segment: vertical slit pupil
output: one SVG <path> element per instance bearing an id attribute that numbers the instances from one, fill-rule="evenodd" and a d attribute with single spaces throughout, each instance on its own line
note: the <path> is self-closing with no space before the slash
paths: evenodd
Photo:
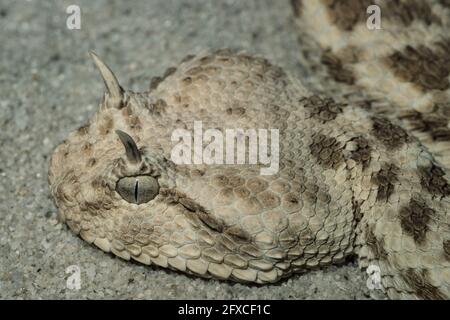
<path id="1" fill-rule="evenodd" d="M 134 194 L 135 202 L 138 203 L 138 195 L 139 181 L 137 178 L 135 182 Z"/>

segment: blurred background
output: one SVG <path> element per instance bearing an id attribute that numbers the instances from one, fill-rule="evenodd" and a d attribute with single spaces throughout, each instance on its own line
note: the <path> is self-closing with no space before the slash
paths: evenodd
<path id="1" fill-rule="evenodd" d="M 72 234 L 65 225 L 58 222 L 56 209 L 50 196 L 47 183 L 48 161 L 53 150 L 69 132 L 81 126 L 94 112 L 103 93 L 103 83 L 88 54 L 92 49 L 112 68 L 123 87 L 137 91 L 147 91 L 151 77 L 160 75 L 169 67 L 177 64 L 184 56 L 210 48 L 228 47 L 267 57 L 290 73 L 301 78 L 304 72 L 297 57 L 299 48 L 289 0 L 204 0 L 76 1 L 0 0 L 0 265 L 0 298 L 41 298 L 60 299 L 64 298 L 219 299 L 350 299 L 385 298 L 378 292 L 368 290 L 365 284 L 367 277 L 352 260 L 343 266 L 336 266 L 292 277 L 275 285 L 265 286 L 254 286 L 194 278 L 174 272 L 123 261 L 100 251 Z M 69 29 L 66 22 L 71 14 L 65 13 L 70 4 L 80 7 L 80 29 Z M 79 290 L 68 288 L 67 284 L 70 274 L 65 271 L 71 266 L 79 266 L 81 283 Z"/>

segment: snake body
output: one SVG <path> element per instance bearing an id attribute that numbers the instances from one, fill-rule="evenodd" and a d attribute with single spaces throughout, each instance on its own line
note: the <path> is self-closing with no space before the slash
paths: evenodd
<path id="1" fill-rule="evenodd" d="M 148 92 L 136 93 L 122 88 L 109 68 L 93 54 L 107 89 L 99 108 L 92 118 L 57 147 L 51 159 L 48 181 L 61 217 L 73 232 L 104 251 L 149 265 L 155 265 L 204 277 L 251 283 L 272 283 L 296 273 L 344 261 L 348 256 L 356 255 L 361 268 L 376 266 L 380 271 L 382 286 L 391 298 L 449 299 L 450 295 L 450 258 L 449 109 L 450 40 L 446 34 L 450 13 L 448 1 L 374 1 L 386 13 L 381 30 L 368 30 L 366 25 L 368 1 L 294 1 L 292 2 L 300 36 L 300 58 L 312 76 L 297 80 L 265 59 L 227 49 L 206 52 L 188 56 L 162 76 L 153 78 Z M 176 164 L 172 159 L 174 129 L 193 131 L 195 121 L 201 121 L 203 126 L 224 132 L 228 129 L 279 129 L 279 171 L 270 175 L 260 175 L 261 164 Z"/>

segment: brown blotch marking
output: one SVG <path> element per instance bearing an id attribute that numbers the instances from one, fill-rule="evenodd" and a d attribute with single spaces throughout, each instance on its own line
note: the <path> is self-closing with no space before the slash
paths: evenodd
<path id="1" fill-rule="evenodd" d="M 334 24 L 339 28 L 346 31 L 350 31 L 359 23 L 365 23 L 367 18 L 366 10 L 368 6 L 372 5 L 372 0 L 322 0 L 323 4 L 327 7 L 330 20 Z"/>
<path id="2" fill-rule="evenodd" d="M 351 153 L 351 154 L 350 158 L 356 162 L 362 164 L 363 169 L 367 168 L 369 166 L 371 159 L 371 153 L 372 149 L 368 141 L 364 137 L 360 136 L 353 139 L 352 140 L 356 143 L 357 147 L 357 149 Z"/>
<path id="3" fill-rule="evenodd" d="M 150 91 L 157 89 L 157 88 L 161 82 L 162 82 L 168 77 L 176 72 L 177 68 L 175 67 L 169 67 L 162 76 L 160 76 L 152 77 L 150 84 Z"/>
<path id="4" fill-rule="evenodd" d="M 361 202 L 356 200 L 353 196 L 352 198 L 352 209 L 355 221 L 357 222 L 361 221 L 362 217 L 363 217 L 363 213 L 361 211 Z"/>
<path id="5" fill-rule="evenodd" d="M 309 116 L 314 118 L 323 122 L 334 120 L 338 114 L 342 113 L 343 109 L 346 105 L 344 104 L 335 102 L 332 98 L 327 98 L 329 97 L 322 98 L 316 95 L 306 98 L 299 100 L 304 103 L 304 108 L 309 112 Z"/>
<path id="6" fill-rule="evenodd" d="M 327 68 L 329 74 L 335 81 L 351 85 L 355 84 L 355 78 L 351 70 L 345 67 L 341 59 L 335 55 L 329 50 L 327 50 L 322 54 L 321 61 Z"/>
<path id="7" fill-rule="evenodd" d="M 378 186 L 377 201 L 387 201 L 394 191 L 395 185 L 398 181 L 398 175 L 399 169 L 396 165 L 392 164 L 386 164 L 385 162 L 382 166 L 380 171 L 375 174 L 373 174 L 371 180 L 374 184 Z"/>
<path id="8" fill-rule="evenodd" d="M 363 99 L 365 100 L 360 100 L 354 101 L 352 102 L 354 106 L 361 108 L 368 111 L 372 110 L 375 103 L 376 103 L 380 100 L 374 99 Z M 343 96 L 346 97 L 346 95 Z"/>
<path id="9" fill-rule="evenodd" d="M 401 226 L 404 232 L 413 238 L 416 243 L 421 244 L 425 240 L 426 234 L 429 229 L 428 224 L 435 213 L 435 211 L 427 206 L 424 201 L 417 199 L 412 198 L 407 206 L 403 206 L 400 210 L 399 214 Z"/>
<path id="10" fill-rule="evenodd" d="M 419 174 L 421 182 L 422 187 L 426 190 L 432 195 L 445 197 L 446 196 L 450 196 L 450 185 L 445 177 L 445 173 L 442 168 L 441 168 L 433 164 L 431 166 L 425 167 L 419 167 Z"/>
<path id="11" fill-rule="evenodd" d="M 390 122 L 388 119 L 381 117 L 372 117 L 373 125 L 372 130 L 373 136 L 383 143 L 387 148 L 391 150 L 399 148 L 405 144 L 410 141 L 410 138 L 405 130 L 399 126 Z"/>
<path id="12" fill-rule="evenodd" d="M 387 258 L 388 254 L 384 247 L 385 243 L 383 238 L 379 239 L 377 239 L 373 231 L 373 227 L 368 227 L 366 234 L 366 243 L 374 255 L 375 258 L 379 260 L 381 259 L 385 260 Z"/>
<path id="13" fill-rule="evenodd" d="M 88 161 L 87 165 L 90 167 L 93 167 L 97 162 L 98 161 L 94 158 L 90 158 Z"/>
<path id="14" fill-rule="evenodd" d="M 450 40 L 447 40 L 436 43 L 434 49 L 421 45 L 416 48 L 408 46 L 402 51 L 398 51 L 386 58 L 386 64 L 393 72 L 395 76 L 404 81 L 412 83 L 425 91 L 432 90 L 446 90 L 450 87 L 450 83 L 448 79 L 450 72 L 450 57 L 448 53 L 450 50 Z"/>
<path id="15" fill-rule="evenodd" d="M 78 134 L 83 135 L 84 135 L 88 134 L 90 127 L 90 123 L 88 123 L 82 126 L 77 129 Z"/>
<path id="16" fill-rule="evenodd" d="M 302 13 L 302 7 L 303 5 L 302 1 L 304 0 L 290 0 L 291 6 L 293 10 L 293 12 L 296 17 L 300 17 Z"/>
<path id="17" fill-rule="evenodd" d="M 409 267 L 405 272 L 401 273 L 401 277 L 419 298 L 427 300 L 441 300 L 448 299 L 440 290 L 440 289 L 432 285 L 429 280 L 428 270 L 424 269 L 415 270 Z"/>
<path id="18" fill-rule="evenodd" d="M 321 134 L 317 134 L 313 136 L 313 142 L 309 145 L 311 154 L 317 161 L 321 165 L 326 169 L 331 169 L 329 168 L 337 169 L 338 166 L 344 162 L 344 157 L 341 144 L 333 137 L 329 137 L 325 135 Z"/>
<path id="19" fill-rule="evenodd" d="M 168 106 L 166 101 L 162 99 L 157 99 L 155 102 L 146 104 L 145 107 L 151 114 L 160 115 L 166 110 L 167 106 Z"/>
<path id="20" fill-rule="evenodd" d="M 106 135 L 110 133 L 114 125 L 114 122 L 112 117 L 108 116 L 106 116 L 99 127 L 99 131 L 100 135 Z"/>
<path id="21" fill-rule="evenodd" d="M 150 82 L 149 89 L 150 92 L 156 89 L 163 80 L 162 81 L 162 77 L 158 76 L 154 76 L 156 77 L 152 77 Z"/>
<path id="22" fill-rule="evenodd" d="M 188 62 L 188 61 L 192 60 L 195 56 L 196 55 L 190 54 L 188 55 L 187 55 L 182 59 L 180 63 Z"/>
<path id="23" fill-rule="evenodd" d="M 226 113 L 229 115 L 235 115 L 240 116 L 244 115 L 246 111 L 245 108 L 241 107 L 231 107 L 226 109 Z"/>
<path id="24" fill-rule="evenodd" d="M 441 24 L 442 22 L 439 17 L 434 14 L 430 5 L 426 1 L 420 0 L 408 0 L 404 1 L 400 0 L 391 0 L 386 2 L 385 8 L 382 8 L 382 16 L 386 11 L 386 18 L 389 19 L 399 21 L 404 25 L 407 26 L 411 25 L 414 21 L 419 20 L 427 25 L 436 24 Z"/>
<path id="25" fill-rule="evenodd" d="M 450 129 L 448 128 L 448 124 L 450 121 L 450 103 L 444 104 L 437 103 L 433 106 L 433 110 L 428 113 L 422 113 L 417 111 L 413 111 L 409 112 L 400 118 L 408 120 L 413 130 L 415 130 L 428 133 L 434 141 L 450 141 Z"/>
<path id="26" fill-rule="evenodd" d="M 415 21 L 420 21 L 428 25 L 436 23 L 441 24 L 440 18 L 433 13 L 430 5 L 422 0 L 391 0 L 381 4 L 382 17 L 386 19 L 401 22 L 405 27 L 409 26 Z M 366 12 L 368 6 L 375 4 L 370 0 L 321 0 L 328 9 L 328 14 L 332 23 L 342 30 L 347 31 L 351 31 L 358 24 L 363 23 L 365 24 L 369 16 Z"/>

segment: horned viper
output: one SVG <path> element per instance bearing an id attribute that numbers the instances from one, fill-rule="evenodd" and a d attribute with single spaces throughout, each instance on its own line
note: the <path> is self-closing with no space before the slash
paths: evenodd
<path id="1" fill-rule="evenodd" d="M 136 93 L 122 88 L 113 73 L 96 55 L 92 55 L 107 88 L 96 114 L 55 149 L 50 163 L 49 184 L 62 220 L 80 237 L 105 251 L 123 258 L 206 277 L 262 284 L 275 282 L 294 273 L 344 261 L 350 255 L 357 255 L 361 267 L 378 266 L 382 285 L 391 298 L 449 299 L 450 295 L 450 202 L 449 168 L 450 70 L 448 26 L 450 21 L 449 1 L 398 0 L 394 1 L 292 0 L 292 4 L 298 25 L 300 47 L 299 58 L 310 73 L 305 79 L 295 79 L 265 59 L 225 49 L 188 56 L 162 76 L 153 78 L 148 92 Z M 275 128 L 279 130 L 279 171 L 270 175 L 260 175 L 261 164 L 194 164 L 176 165 L 171 158 L 173 143 L 171 136 L 175 129 L 193 130 L 194 121 L 202 121 L 203 126 L 220 130 L 233 129 Z M 383 12 L 381 30 L 369 30 L 366 25 L 366 7 L 378 4 Z"/>

